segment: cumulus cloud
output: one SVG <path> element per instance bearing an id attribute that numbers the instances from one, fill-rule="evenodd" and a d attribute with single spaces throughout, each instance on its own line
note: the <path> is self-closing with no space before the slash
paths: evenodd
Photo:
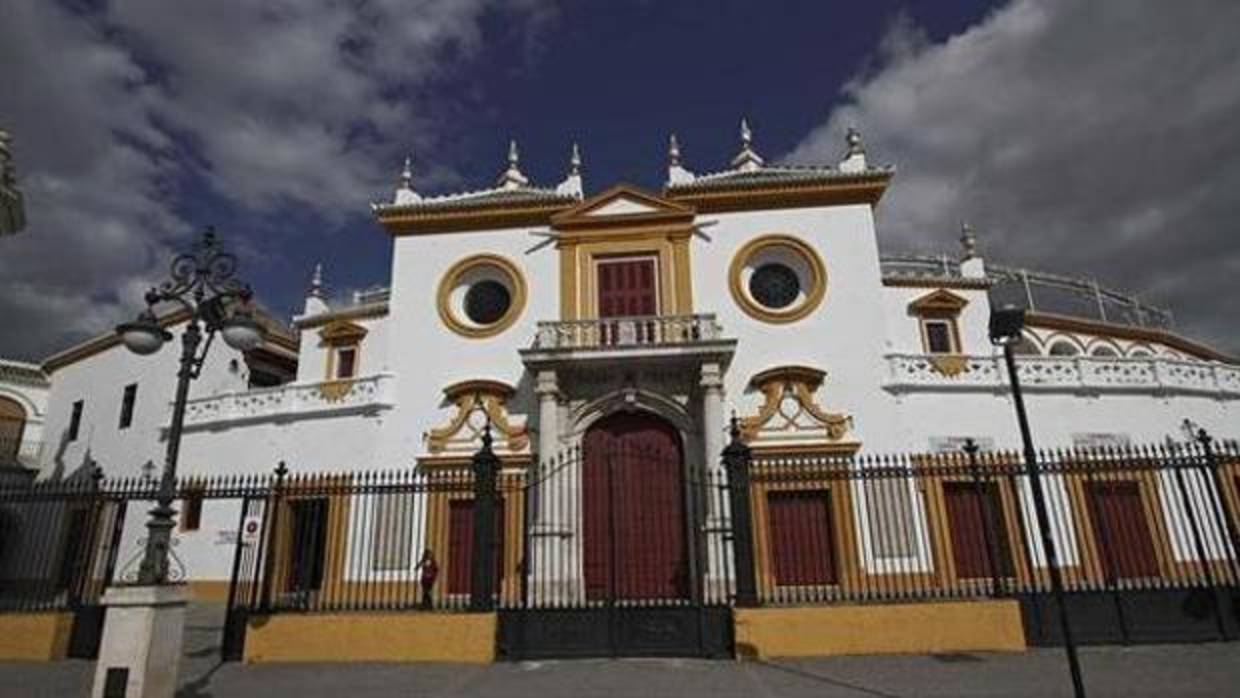
<path id="1" fill-rule="evenodd" d="M 1235 238 L 1240 212 L 1240 82 L 1239 3 L 1229 2 L 1015 0 L 966 31 L 932 43 L 907 16 L 896 20 L 875 55 L 844 89 L 839 102 L 787 159 L 815 161 L 838 158 L 843 130 L 854 123 L 863 129 L 872 158 L 897 164 L 900 171 L 879 210 L 880 237 L 885 251 L 940 251 L 952 249 L 959 220 L 968 218 L 979 229 L 984 253 L 991 260 L 1096 277 L 1103 283 L 1140 294 L 1145 301 L 1172 306 L 1180 330 L 1240 353 L 1233 300 L 1240 289 L 1240 247 Z"/>
<path id="2" fill-rule="evenodd" d="M 391 153 L 413 148 L 429 150 L 449 128 L 452 99 L 436 89 L 479 51 L 482 20 L 490 13 L 537 28 L 548 24 L 551 10 L 532 0 L 377 0 L 360 4 L 322 0 L 172 3 L 155 0 L 126 0 L 100 5 L 18 0 L 7 3 L 0 31 L 0 121 L 13 135 L 20 181 L 27 201 L 29 229 L 0 243 L 0 355 L 35 359 L 129 315 L 146 279 L 161 277 L 171 249 L 193 232 L 185 206 L 208 196 L 235 211 L 264 214 L 293 208 L 329 222 L 360 211 L 369 196 L 388 187 L 396 166 Z M 455 180 L 454 172 L 422 162 L 418 179 L 427 187 Z"/>

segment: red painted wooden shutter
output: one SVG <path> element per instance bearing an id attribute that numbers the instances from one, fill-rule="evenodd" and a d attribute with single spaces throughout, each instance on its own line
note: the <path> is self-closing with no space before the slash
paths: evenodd
<path id="1" fill-rule="evenodd" d="M 957 577 L 964 578 L 987 578 L 992 576 L 991 555 L 997 555 L 996 562 L 1002 575 L 1010 577 L 1013 573 L 1012 559 L 1006 536 L 1005 519 L 997 486 L 993 483 L 984 483 L 979 494 L 977 486 L 970 482 L 951 482 L 943 484 L 953 558 Z M 988 543 L 994 547 L 993 554 L 988 548 Z M 988 527 L 990 531 L 983 531 L 983 525 Z M 989 521 L 985 518 L 989 507 Z"/>
<path id="2" fill-rule="evenodd" d="M 471 589 L 472 580 L 474 503 L 472 499 L 458 499 L 449 501 L 449 526 L 448 537 L 449 557 L 447 587 L 447 594 L 469 594 Z M 504 507 L 501 499 L 496 510 L 496 559 L 495 588 L 498 590 L 503 572 L 502 563 L 504 552 Z"/>
<path id="3" fill-rule="evenodd" d="M 655 263 L 653 259 L 622 259 L 601 261 L 598 266 L 599 292 L 599 317 L 640 316 L 656 315 L 657 311 L 655 276 Z"/>
<path id="4" fill-rule="evenodd" d="M 1103 569 L 1109 579 L 1124 579 L 1154 577 L 1160 574 L 1152 538 L 1148 525 L 1137 482 L 1097 482 L 1088 484 L 1088 504 L 1096 542 Z"/>
<path id="5" fill-rule="evenodd" d="M 777 585 L 835 584 L 837 580 L 830 507 L 829 490 L 776 491 L 768 493 L 769 530 L 775 581 Z"/>

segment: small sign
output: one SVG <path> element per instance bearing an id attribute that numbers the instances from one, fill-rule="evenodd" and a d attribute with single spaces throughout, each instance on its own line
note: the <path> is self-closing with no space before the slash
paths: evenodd
<path id="1" fill-rule="evenodd" d="M 239 531 L 235 530 L 227 529 L 225 530 L 218 530 L 216 542 L 217 545 L 234 545 L 238 542 L 239 536 Z"/>
<path id="2" fill-rule="evenodd" d="M 242 531 L 242 543 L 247 544 L 257 544 L 261 535 L 262 524 L 261 517 L 257 516 L 247 516 L 243 522 Z"/>

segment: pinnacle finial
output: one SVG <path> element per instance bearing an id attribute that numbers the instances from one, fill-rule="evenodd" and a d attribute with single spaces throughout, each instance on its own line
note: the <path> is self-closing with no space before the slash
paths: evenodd
<path id="1" fill-rule="evenodd" d="M 733 167 L 744 171 L 750 171 L 760 169 L 765 165 L 764 160 L 753 148 L 753 134 L 746 118 L 742 117 L 740 127 L 741 150 L 732 160 Z"/>
<path id="2" fill-rule="evenodd" d="M 574 176 L 580 175 L 582 161 L 578 144 L 574 142 L 571 149 L 569 175 Z"/>
<path id="3" fill-rule="evenodd" d="M 507 158 L 508 162 L 508 166 L 504 173 L 502 173 L 498 181 L 499 186 L 508 189 L 514 189 L 527 185 L 529 180 L 521 172 L 519 166 L 519 152 L 516 139 L 510 140 Z"/>
<path id="4" fill-rule="evenodd" d="M 316 298 L 322 298 L 323 294 L 322 287 L 322 262 L 317 262 L 314 267 L 309 291 L 309 295 Z"/>
<path id="5" fill-rule="evenodd" d="M 669 137 L 668 153 L 669 167 L 678 167 L 681 163 L 681 153 L 677 137 L 673 132 Z"/>
<path id="6" fill-rule="evenodd" d="M 397 187 L 394 196 L 393 203 L 397 205 L 410 204 L 419 201 L 421 197 L 414 191 L 412 181 L 413 176 L 412 171 L 412 155 L 408 153 L 404 159 Z"/>
<path id="7" fill-rule="evenodd" d="M 962 221 L 960 230 L 961 232 L 959 240 L 963 249 L 965 260 L 977 257 L 977 240 L 972 225 L 966 221 Z"/>
<path id="8" fill-rule="evenodd" d="M 865 153 L 864 143 L 860 131 L 854 126 L 849 126 L 847 130 L 846 141 L 848 148 L 847 153 L 849 156 L 863 154 Z"/>

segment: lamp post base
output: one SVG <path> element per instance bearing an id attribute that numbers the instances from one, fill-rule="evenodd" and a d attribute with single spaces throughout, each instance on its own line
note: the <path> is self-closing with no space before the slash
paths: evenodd
<path id="1" fill-rule="evenodd" d="M 183 641 L 184 616 L 189 593 L 185 584 L 166 584 L 154 586 L 115 586 L 108 589 L 101 600 L 107 611 L 91 697 L 96 698 L 111 698 L 118 695 L 127 698 L 173 698 L 176 692 Z"/>

